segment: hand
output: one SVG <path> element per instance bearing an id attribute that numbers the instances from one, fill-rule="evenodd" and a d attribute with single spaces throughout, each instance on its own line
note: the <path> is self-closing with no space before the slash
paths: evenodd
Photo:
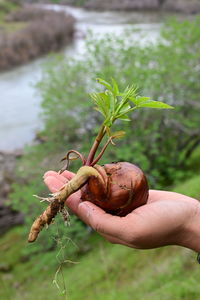
<path id="1" fill-rule="evenodd" d="M 125 217 L 114 216 L 107 213 L 103 210 L 95 205 L 86 201 L 82 202 L 80 198 L 80 191 L 76 192 L 66 200 L 66 205 L 83 221 L 90 226 L 110 242 L 121 244 L 131 247 L 141 249 L 148 249 L 168 245 L 178 245 L 187 247 L 200 253 L 200 206 L 198 201 L 192 198 L 172 192 L 154 190 L 150 190 L 148 200 L 146 204 L 134 210 Z M 47 171 L 44 176 L 44 182 L 53 193 L 58 191 L 62 186 L 72 178 L 74 174 L 68 171 L 64 171 L 61 175 L 53 171 Z"/>

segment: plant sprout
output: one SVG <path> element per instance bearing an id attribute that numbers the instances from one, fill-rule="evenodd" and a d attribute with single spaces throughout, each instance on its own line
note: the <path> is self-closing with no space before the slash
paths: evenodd
<path id="1" fill-rule="evenodd" d="M 64 205 L 66 198 L 75 192 L 80 189 L 82 193 L 82 199 L 90 201 L 100 206 L 108 212 L 122 216 L 128 213 L 137 207 L 146 203 L 148 196 L 148 185 L 144 174 L 139 168 L 129 163 L 116 163 L 116 165 L 109 164 L 102 167 L 97 164 L 109 144 L 113 143 L 113 139 L 123 137 L 125 132 L 121 131 L 115 132 L 111 132 L 111 127 L 116 120 L 129 121 L 128 114 L 137 109 L 143 108 L 172 109 L 173 107 L 163 102 L 151 100 L 149 97 L 142 97 L 137 94 L 137 88 L 130 86 L 126 87 L 124 91 L 119 91 L 118 85 L 113 78 L 110 83 L 98 77 L 97 81 L 104 86 L 104 92 L 94 93 L 90 95 L 95 105 L 95 109 L 104 117 L 98 133 L 86 159 L 79 151 L 72 150 L 68 151 L 67 155 L 61 160 L 67 160 L 67 164 L 60 172 L 60 174 L 67 168 L 70 160 L 80 158 L 83 166 L 78 170 L 76 175 L 57 192 L 46 198 L 37 197 L 43 201 L 48 201 L 49 205 L 45 211 L 35 220 L 31 228 L 28 240 L 30 242 L 35 241 L 39 233 L 45 225 L 49 225 L 59 211 L 64 214 Z M 107 133 L 108 139 L 99 154 L 95 157 L 98 148 L 103 138 Z"/>

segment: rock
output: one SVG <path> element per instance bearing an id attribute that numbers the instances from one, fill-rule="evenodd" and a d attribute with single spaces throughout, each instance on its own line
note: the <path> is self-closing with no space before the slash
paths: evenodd
<path id="1" fill-rule="evenodd" d="M 14 173 L 17 157 L 21 157 L 22 153 L 21 151 L 17 151 L 16 153 L 10 153 L 0 152 L 0 234 L 4 234 L 7 230 L 13 226 L 18 225 L 23 223 L 23 216 L 22 214 L 18 212 L 13 210 L 8 204 L 9 200 L 9 194 L 11 191 L 11 185 L 15 180 L 16 182 L 16 176 Z"/>

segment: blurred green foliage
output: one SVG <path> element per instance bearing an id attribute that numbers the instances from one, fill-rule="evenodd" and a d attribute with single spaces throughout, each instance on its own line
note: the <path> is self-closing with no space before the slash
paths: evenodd
<path id="1" fill-rule="evenodd" d="M 200 90 L 199 79 L 200 70 L 199 66 L 200 54 L 200 16 L 190 21 L 179 22 L 173 19 L 163 26 L 160 37 L 156 44 L 146 44 L 142 46 L 134 41 L 134 32 L 128 31 L 119 37 L 108 35 L 104 38 L 97 39 L 91 36 L 88 38 L 85 53 L 76 58 L 59 56 L 53 58 L 51 63 L 45 66 L 42 80 L 37 86 L 42 96 L 42 115 L 44 126 L 38 137 L 42 143 L 28 148 L 24 157 L 19 163 L 18 175 L 22 183 L 13 185 L 12 202 L 13 207 L 24 212 L 28 231 L 28 227 L 36 216 L 41 213 L 44 205 L 33 199 L 32 194 L 42 195 L 47 193 L 43 186 L 42 174 L 50 168 L 56 170 L 60 169 L 59 160 L 67 150 L 74 149 L 87 154 L 90 148 L 100 122 L 101 118 L 93 109 L 92 105 L 87 94 L 99 88 L 95 81 L 95 77 L 102 77 L 109 81 L 111 77 L 115 78 L 121 89 L 132 84 L 138 86 L 140 94 L 165 102 L 176 107 L 174 111 L 168 111 L 145 109 L 136 111 L 130 116 L 131 120 L 128 124 L 116 123 L 115 129 L 126 130 L 126 137 L 114 147 L 110 146 L 101 162 L 120 161 L 128 161 L 139 165 L 147 174 L 151 187 L 158 188 L 165 188 L 191 175 L 193 171 L 191 167 L 191 156 L 200 143 L 199 132 Z M 59 226 L 50 226 L 50 235 L 56 236 L 58 227 L 62 236 L 68 236 L 81 245 L 87 236 L 87 229 L 73 216 L 73 233 L 59 222 Z M 55 240 L 43 231 L 40 238 L 40 242 L 33 246 L 34 252 L 55 248 Z M 74 164 L 70 170 L 77 170 L 78 165 Z"/>
<path id="2" fill-rule="evenodd" d="M 99 117 L 92 111 L 91 104 L 88 100 L 88 92 L 94 91 L 97 87 L 93 80 L 97 77 L 102 77 L 108 80 L 113 76 L 122 88 L 131 83 L 138 86 L 141 94 L 173 105 L 177 108 L 172 111 L 141 110 L 133 113 L 131 122 L 123 126 L 127 133 L 127 138 L 118 147 L 111 149 L 110 160 L 128 160 L 140 165 L 150 176 L 155 186 L 166 186 L 181 178 L 186 176 L 189 158 L 200 142 L 199 133 L 199 115 L 200 107 L 199 103 L 200 91 L 199 81 L 200 77 L 199 63 L 200 55 L 200 42 L 199 38 L 200 32 L 200 17 L 196 17 L 193 21 L 177 22 L 175 19 L 164 25 L 159 41 L 155 45 L 149 44 L 142 47 L 134 42 L 134 32 L 127 32 L 120 38 L 109 35 L 102 39 L 89 38 L 84 56 L 74 60 L 61 57 L 56 60 L 47 69 L 43 79 L 39 86 L 43 96 L 44 124 L 45 122 L 44 135 L 57 147 L 62 147 L 72 142 L 78 143 L 78 149 L 87 152 L 91 144 L 91 139 L 94 133 L 94 127 L 98 125 Z"/>
<path id="3" fill-rule="evenodd" d="M 0 15 L 2 14 L 3 16 L 3 13 L 8 13 L 12 11 L 12 10 L 17 8 L 18 7 L 19 7 L 17 3 L 13 1 L 9 0 L 0 0 Z"/>
<path id="4" fill-rule="evenodd" d="M 65 4 L 69 5 L 80 6 L 84 5 L 87 0 L 50 0 L 50 2 L 57 4 Z"/>
<path id="5" fill-rule="evenodd" d="M 6 0 L 0 0 L 0 25 L 3 26 L 5 21 L 5 17 L 10 13 L 20 8 L 19 4 L 16 3 L 12 1 Z"/>

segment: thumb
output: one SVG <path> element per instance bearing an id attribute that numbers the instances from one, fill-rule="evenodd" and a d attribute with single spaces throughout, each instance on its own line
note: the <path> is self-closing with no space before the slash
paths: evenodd
<path id="1" fill-rule="evenodd" d="M 123 223 L 123 218 L 106 213 L 105 211 L 92 203 L 87 201 L 86 201 L 79 203 L 77 210 L 77 214 L 85 223 L 91 227 L 96 231 L 102 234 L 107 234 L 113 236 L 119 237 L 123 232 L 123 228 L 122 223 Z"/>

